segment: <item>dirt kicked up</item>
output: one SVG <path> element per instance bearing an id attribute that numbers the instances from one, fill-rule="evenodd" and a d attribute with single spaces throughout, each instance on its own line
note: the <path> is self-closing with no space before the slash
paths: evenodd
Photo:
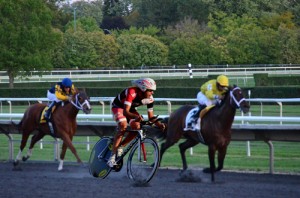
<path id="1" fill-rule="evenodd" d="M 22 170 L 17 171 L 13 171 L 13 164 L 6 162 L 0 162 L 0 197 L 5 198 L 30 198 L 34 197 L 51 198 L 69 197 L 73 198 L 106 197 L 139 197 L 156 198 L 160 197 L 181 198 L 186 197 L 191 198 L 202 197 L 206 198 L 227 197 L 272 197 L 281 197 L 298 198 L 300 194 L 300 175 L 276 175 L 252 173 L 241 173 L 224 171 L 216 174 L 216 183 L 211 183 L 210 178 L 210 174 L 204 174 L 201 169 L 194 169 L 190 170 L 185 174 L 180 174 L 180 169 L 159 169 L 155 176 L 148 185 L 140 186 L 133 183 L 127 177 L 125 167 L 119 172 L 113 172 L 104 180 L 95 178 L 90 175 L 87 167 L 83 167 L 70 163 L 66 163 L 64 171 L 60 172 L 57 171 L 57 163 L 33 162 L 27 162 L 22 164 Z"/>

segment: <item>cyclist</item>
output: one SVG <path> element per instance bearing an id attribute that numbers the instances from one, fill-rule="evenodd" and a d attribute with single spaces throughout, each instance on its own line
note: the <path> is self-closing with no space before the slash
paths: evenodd
<path id="1" fill-rule="evenodd" d="M 58 102 L 62 101 L 66 101 L 71 100 L 72 96 L 70 96 L 76 93 L 76 90 L 74 84 L 73 86 L 72 80 L 68 78 L 64 78 L 61 82 L 58 83 L 47 91 L 47 98 L 51 101 L 52 101 L 49 106 L 48 109 L 45 114 L 45 118 L 48 122 L 50 120 L 52 109 Z"/>
<path id="2" fill-rule="evenodd" d="M 199 104 L 198 109 L 193 115 L 191 120 L 188 124 L 188 128 L 191 128 L 192 124 L 196 122 L 198 120 L 200 111 L 207 106 L 209 106 L 215 104 L 219 104 L 222 99 L 223 101 L 224 97 L 224 93 L 228 90 L 229 82 L 228 77 L 224 75 L 220 75 L 216 78 L 218 79 L 213 79 L 208 81 L 204 84 L 201 86 L 200 90 L 197 95 L 197 100 Z"/>
<path id="3" fill-rule="evenodd" d="M 135 133 L 128 133 L 122 142 L 122 140 L 128 124 L 129 124 L 132 130 L 136 130 L 140 129 L 140 123 L 143 119 L 142 115 L 137 112 L 137 107 L 143 105 L 147 105 L 147 112 L 149 120 L 154 117 L 154 110 L 153 112 L 154 101 L 153 94 L 156 89 L 156 84 L 154 80 L 150 78 L 143 78 L 131 81 L 133 86 L 127 88 L 120 92 L 114 100 L 112 104 L 112 112 L 114 120 L 118 123 L 117 132 L 115 135 L 112 150 L 112 154 L 110 158 L 107 163 L 111 167 L 116 166 L 115 157 L 116 159 L 116 154 L 121 155 L 123 151 L 123 147 L 127 145 L 136 135 Z M 155 122 L 156 126 L 164 131 L 165 125 L 160 122 Z"/>

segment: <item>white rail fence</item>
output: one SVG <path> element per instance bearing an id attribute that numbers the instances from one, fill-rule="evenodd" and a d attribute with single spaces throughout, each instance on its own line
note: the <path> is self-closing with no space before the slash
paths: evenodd
<path id="1" fill-rule="evenodd" d="M 75 81 L 95 81 L 130 78 L 147 77 L 160 78 L 171 77 L 190 78 L 190 70 L 188 66 L 173 67 L 169 66 L 170 67 L 161 67 L 149 69 L 142 67 L 139 69 L 99 70 L 65 70 L 43 71 L 32 71 L 30 76 L 26 78 L 16 78 L 14 83 L 29 82 L 54 82 L 63 78 L 68 77 L 72 78 Z M 192 66 L 193 76 L 203 77 L 207 77 L 209 75 L 214 75 L 225 74 L 231 77 L 231 79 L 240 79 L 246 81 L 249 79 L 253 79 L 253 74 L 260 73 L 274 74 L 277 75 L 277 74 L 281 75 L 300 74 L 300 65 L 262 65 L 254 66 L 256 65 L 242 66 L 226 66 Z M 0 83 L 7 83 L 9 78 L 6 71 L 0 71 Z"/>
<path id="2" fill-rule="evenodd" d="M 260 104 L 260 116 L 263 116 L 263 111 L 264 103 L 274 103 L 278 105 L 279 107 L 279 117 L 283 117 L 283 103 L 295 103 L 300 102 L 300 98 L 286 98 L 288 99 L 282 98 L 255 98 L 249 99 L 251 98 L 245 100 L 249 102 L 250 103 L 256 103 Z M 3 113 L 3 105 L 7 103 L 9 106 L 8 114 L 12 114 L 13 112 L 12 113 L 13 102 L 27 102 L 28 104 L 29 105 L 37 102 L 42 103 L 42 102 L 46 103 L 50 101 L 46 98 L 0 98 L 0 114 Z M 196 104 L 197 100 L 193 98 L 155 98 L 155 101 L 160 102 L 165 102 L 167 105 L 169 115 L 172 111 L 172 102 L 188 102 Z M 102 107 L 102 114 L 106 113 L 105 112 L 105 106 L 109 103 L 110 106 L 112 102 L 114 98 L 115 97 L 91 97 L 90 100 L 93 103 L 99 103 Z M 273 119 L 269 118 L 268 121 L 275 121 L 277 120 Z M 252 116 L 251 115 L 251 112 L 250 112 L 248 117 Z M 101 118 L 103 119 L 107 118 L 105 116 Z M 82 116 L 80 114 L 78 118 Z M 92 117 L 94 116 L 92 115 L 88 115 Z M 245 120 L 239 120 L 242 121 L 247 121 Z M 259 121 L 261 120 L 256 120 Z"/>

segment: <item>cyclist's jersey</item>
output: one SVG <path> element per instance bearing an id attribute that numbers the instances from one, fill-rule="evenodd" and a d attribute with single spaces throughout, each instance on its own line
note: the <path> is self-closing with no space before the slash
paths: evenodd
<path id="1" fill-rule="evenodd" d="M 212 100 L 216 98 L 216 95 L 219 96 L 223 95 L 226 91 L 227 90 L 220 91 L 217 89 L 216 80 L 210 80 L 208 81 L 204 84 L 202 85 L 200 89 L 203 94 L 209 99 Z"/>
<path id="2" fill-rule="evenodd" d="M 152 98 L 142 98 L 138 95 L 143 95 L 139 93 L 144 93 L 137 87 L 130 87 L 125 89 L 121 92 L 121 93 L 117 95 L 112 104 L 112 107 L 115 108 L 124 108 L 124 104 L 131 106 L 130 111 L 136 111 L 136 107 L 143 105 L 147 105 L 147 107 L 148 111 L 153 109 L 154 104 L 154 100 L 152 96 L 150 97 Z"/>
<path id="3" fill-rule="evenodd" d="M 49 89 L 49 92 L 55 94 L 56 98 L 63 101 L 68 100 L 68 95 L 74 95 L 76 93 L 74 85 L 73 84 L 70 90 L 70 93 L 65 92 L 63 88 L 61 87 L 63 87 L 61 82 L 57 83 L 56 85 Z"/>

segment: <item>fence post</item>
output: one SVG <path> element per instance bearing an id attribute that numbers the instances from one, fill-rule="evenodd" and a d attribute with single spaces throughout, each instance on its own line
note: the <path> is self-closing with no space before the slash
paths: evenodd
<path id="1" fill-rule="evenodd" d="M 189 77 L 192 78 L 193 78 L 192 70 L 192 66 L 189 62 L 188 66 L 189 70 Z"/>

